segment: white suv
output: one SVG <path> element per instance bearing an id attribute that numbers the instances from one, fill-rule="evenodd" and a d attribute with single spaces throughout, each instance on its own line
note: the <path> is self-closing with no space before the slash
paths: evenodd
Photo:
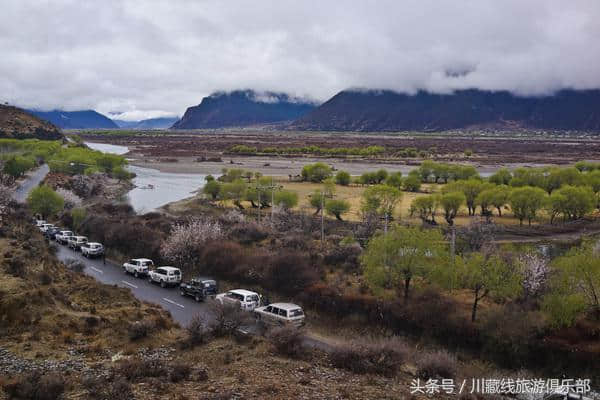
<path id="1" fill-rule="evenodd" d="M 155 282 L 160 284 L 163 288 L 167 286 L 175 285 L 179 285 L 182 279 L 182 275 L 180 269 L 174 267 L 168 266 L 163 266 L 150 271 L 148 274 L 148 281 L 151 283 Z"/>
<path id="2" fill-rule="evenodd" d="M 45 232 L 49 229 L 53 227 L 54 227 L 54 225 L 49 223 L 45 223 L 40 226 L 39 227 L 39 228 L 41 232 Z"/>
<path id="3" fill-rule="evenodd" d="M 87 258 L 98 256 L 102 256 L 104 252 L 104 249 L 103 245 L 97 242 L 89 242 L 87 243 L 82 245 L 81 248 L 81 252 L 84 257 L 89 257 Z"/>
<path id="4" fill-rule="evenodd" d="M 87 237 L 83 236 L 72 236 L 67 240 L 68 247 L 76 251 L 80 250 L 82 245 L 85 245 L 88 241 Z"/>
<path id="5" fill-rule="evenodd" d="M 239 305 L 242 310 L 252 311 L 260 305 L 260 296 L 258 293 L 250 291 L 243 289 L 235 289 L 227 292 L 216 295 L 215 299 L 222 304 L 234 304 Z"/>
<path id="6" fill-rule="evenodd" d="M 255 308 L 254 312 L 257 320 L 262 321 L 267 324 L 283 326 L 288 325 L 298 327 L 305 325 L 305 316 L 301 307 L 297 305 L 289 303 L 274 303 L 267 306 Z"/>
<path id="7" fill-rule="evenodd" d="M 67 244 L 69 238 L 73 237 L 74 235 L 75 234 L 71 231 L 66 230 L 64 231 L 60 231 L 56 234 L 55 239 L 58 242 L 62 244 Z"/>
<path id="8" fill-rule="evenodd" d="M 123 264 L 123 268 L 125 273 L 129 273 L 133 274 L 136 278 L 142 275 L 148 275 L 149 268 L 154 266 L 153 261 L 149 259 L 145 258 L 140 258 L 136 259 L 131 259 L 130 261 Z"/>

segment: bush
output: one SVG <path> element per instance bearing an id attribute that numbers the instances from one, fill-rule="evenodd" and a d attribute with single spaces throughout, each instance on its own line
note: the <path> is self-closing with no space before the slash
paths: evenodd
<path id="1" fill-rule="evenodd" d="M 181 382 L 179 381 L 187 380 L 191 372 L 191 367 L 187 364 L 179 362 L 172 365 L 170 375 L 169 373 L 169 378 L 171 382 L 176 383 Z"/>
<path id="2" fill-rule="evenodd" d="M 340 185 L 346 186 L 350 184 L 351 178 L 350 174 L 348 172 L 344 171 L 340 171 L 336 174 L 335 178 L 335 182 Z"/>
<path id="3" fill-rule="evenodd" d="M 81 273 L 85 269 L 85 265 L 80 261 L 76 259 L 71 258 L 67 259 L 66 259 L 64 263 L 66 267 L 70 270 L 74 272 Z"/>
<path id="4" fill-rule="evenodd" d="M 336 347 L 330 355 L 330 359 L 335 367 L 347 369 L 358 374 L 370 373 L 374 373 L 390 377 L 394 376 L 399 370 L 403 363 L 408 359 L 409 353 L 409 349 L 405 343 L 397 339 L 382 339 L 382 340 L 370 342 L 366 341 L 360 341 Z"/>
<path id="5" fill-rule="evenodd" d="M 196 315 L 189 323 L 186 328 L 187 336 L 185 340 L 182 344 L 184 348 L 193 348 L 197 346 L 202 345 L 210 341 L 212 333 L 206 322 L 200 315 Z"/>
<path id="6" fill-rule="evenodd" d="M 271 266 L 268 273 L 267 283 L 270 288 L 286 294 L 294 295 L 319 280 L 319 275 L 316 269 L 309 264 L 307 257 L 298 252 L 292 251 L 284 251 L 273 257 Z"/>
<path id="7" fill-rule="evenodd" d="M 289 326 L 283 326 L 285 327 L 276 328 L 270 331 L 268 337 L 270 342 L 277 353 L 284 356 L 296 358 L 299 358 L 307 354 L 303 347 L 304 334 L 299 329 Z"/>
<path id="8" fill-rule="evenodd" d="M 65 382 L 62 376 L 55 373 L 49 373 L 43 374 L 37 370 L 28 374 L 22 375 L 4 385 L 3 389 L 8 394 L 10 398 L 28 400 L 54 400 L 61 397 L 65 390 Z"/>
<path id="9" fill-rule="evenodd" d="M 114 372 L 124 377 L 131 382 L 135 382 L 148 377 L 167 377 L 168 371 L 161 360 L 157 359 L 147 360 L 143 360 L 139 358 L 130 358 L 132 359 L 123 360 L 114 368 Z"/>
<path id="10" fill-rule="evenodd" d="M 309 181 L 315 183 L 319 183 L 330 177 L 332 173 L 331 167 L 326 164 L 319 162 L 315 163 L 304 166 L 301 172 L 301 175 L 304 181 Z"/>
<path id="11" fill-rule="evenodd" d="M 423 379 L 449 379 L 454 378 L 457 370 L 457 363 L 456 358 L 445 351 L 436 351 L 438 352 L 425 353 L 421 358 L 417 360 L 417 376 Z"/>
<path id="12" fill-rule="evenodd" d="M 128 331 L 129 337 L 131 341 L 135 341 L 146 337 L 155 330 L 155 322 L 148 320 L 143 320 L 141 321 L 137 321 L 129 325 Z"/>
<path id="13" fill-rule="evenodd" d="M 118 376 L 113 379 L 108 381 L 105 379 L 98 377 L 90 377 L 81 382 L 87 391 L 88 398 L 96 400 L 104 400 L 108 399 L 113 400 L 129 400 L 135 398 L 130 383 L 125 378 Z"/>
<path id="14" fill-rule="evenodd" d="M 239 305 L 227 303 L 228 304 L 222 304 L 216 301 L 211 301 L 209 304 L 209 310 L 212 317 L 211 328 L 212 334 L 217 337 L 221 337 L 233 335 L 240 327 L 250 325 L 253 321 L 250 313 L 243 311 L 239 306 Z"/>
<path id="15" fill-rule="evenodd" d="M 264 228 L 253 222 L 244 222 L 236 224 L 232 227 L 229 233 L 230 238 L 234 239 L 243 244 L 250 244 L 255 242 L 259 242 L 267 238 L 268 234 Z"/>

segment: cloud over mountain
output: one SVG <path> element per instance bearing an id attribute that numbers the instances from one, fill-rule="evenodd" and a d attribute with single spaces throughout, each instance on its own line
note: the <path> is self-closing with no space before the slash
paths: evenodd
<path id="1" fill-rule="evenodd" d="M 103 112 L 144 113 L 145 118 L 166 115 L 181 115 L 187 106 L 215 91 L 242 88 L 290 93 L 295 96 L 323 101 L 339 91 L 350 87 L 384 89 L 413 93 L 419 89 L 443 93 L 462 88 L 503 89 L 522 94 L 544 94 L 563 88 L 587 89 L 600 87 L 600 47 L 597 42 L 600 32 L 600 2 L 593 0 L 562 1 L 554 0 L 481 0 L 462 3 L 428 0 L 339 2 L 309 0 L 301 2 L 261 1 L 165 1 L 107 0 L 102 2 L 6 0 L 0 15 L 0 47 L 3 53 L 0 68 L 0 91 L 3 101 L 37 109 L 95 109 Z"/>

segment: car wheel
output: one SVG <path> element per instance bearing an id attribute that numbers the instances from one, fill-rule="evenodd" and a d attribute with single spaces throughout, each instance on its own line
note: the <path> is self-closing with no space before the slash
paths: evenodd
<path id="1" fill-rule="evenodd" d="M 138 278 L 139 274 L 138 275 L 138 271 L 134 271 L 134 277 L 137 278 Z"/>
<path id="2" fill-rule="evenodd" d="M 195 300 L 196 302 L 200 302 L 201 301 L 201 297 L 197 294 L 196 296 L 195 294 Z"/>
<path id="3" fill-rule="evenodd" d="M 166 284 L 164 280 L 161 280 L 160 284 L 161 288 L 165 288 L 166 286 Z"/>
<path id="4" fill-rule="evenodd" d="M 126 267 L 123 267 L 123 271 L 126 275 L 128 272 Z"/>
<path id="5" fill-rule="evenodd" d="M 185 292 L 182 290 L 180 290 L 180 294 L 181 296 L 185 296 Z"/>

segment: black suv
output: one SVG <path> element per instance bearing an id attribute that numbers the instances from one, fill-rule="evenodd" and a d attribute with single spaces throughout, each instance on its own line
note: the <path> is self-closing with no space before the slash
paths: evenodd
<path id="1" fill-rule="evenodd" d="M 53 227 L 48 229 L 44 232 L 44 236 L 50 240 L 55 240 L 55 238 L 56 234 L 62 230 L 64 229 L 57 227 Z"/>
<path id="2" fill-rule="evenodd" d="M 183 296 L 192 296 L 197 302 L 204 301 L 206 297 L 215 296 L 218 290 L 217 283 L 213 278 L 207 278 L 197 277 L 188 282 L 182 283 L 180 286 L 180 294 Z"/>

